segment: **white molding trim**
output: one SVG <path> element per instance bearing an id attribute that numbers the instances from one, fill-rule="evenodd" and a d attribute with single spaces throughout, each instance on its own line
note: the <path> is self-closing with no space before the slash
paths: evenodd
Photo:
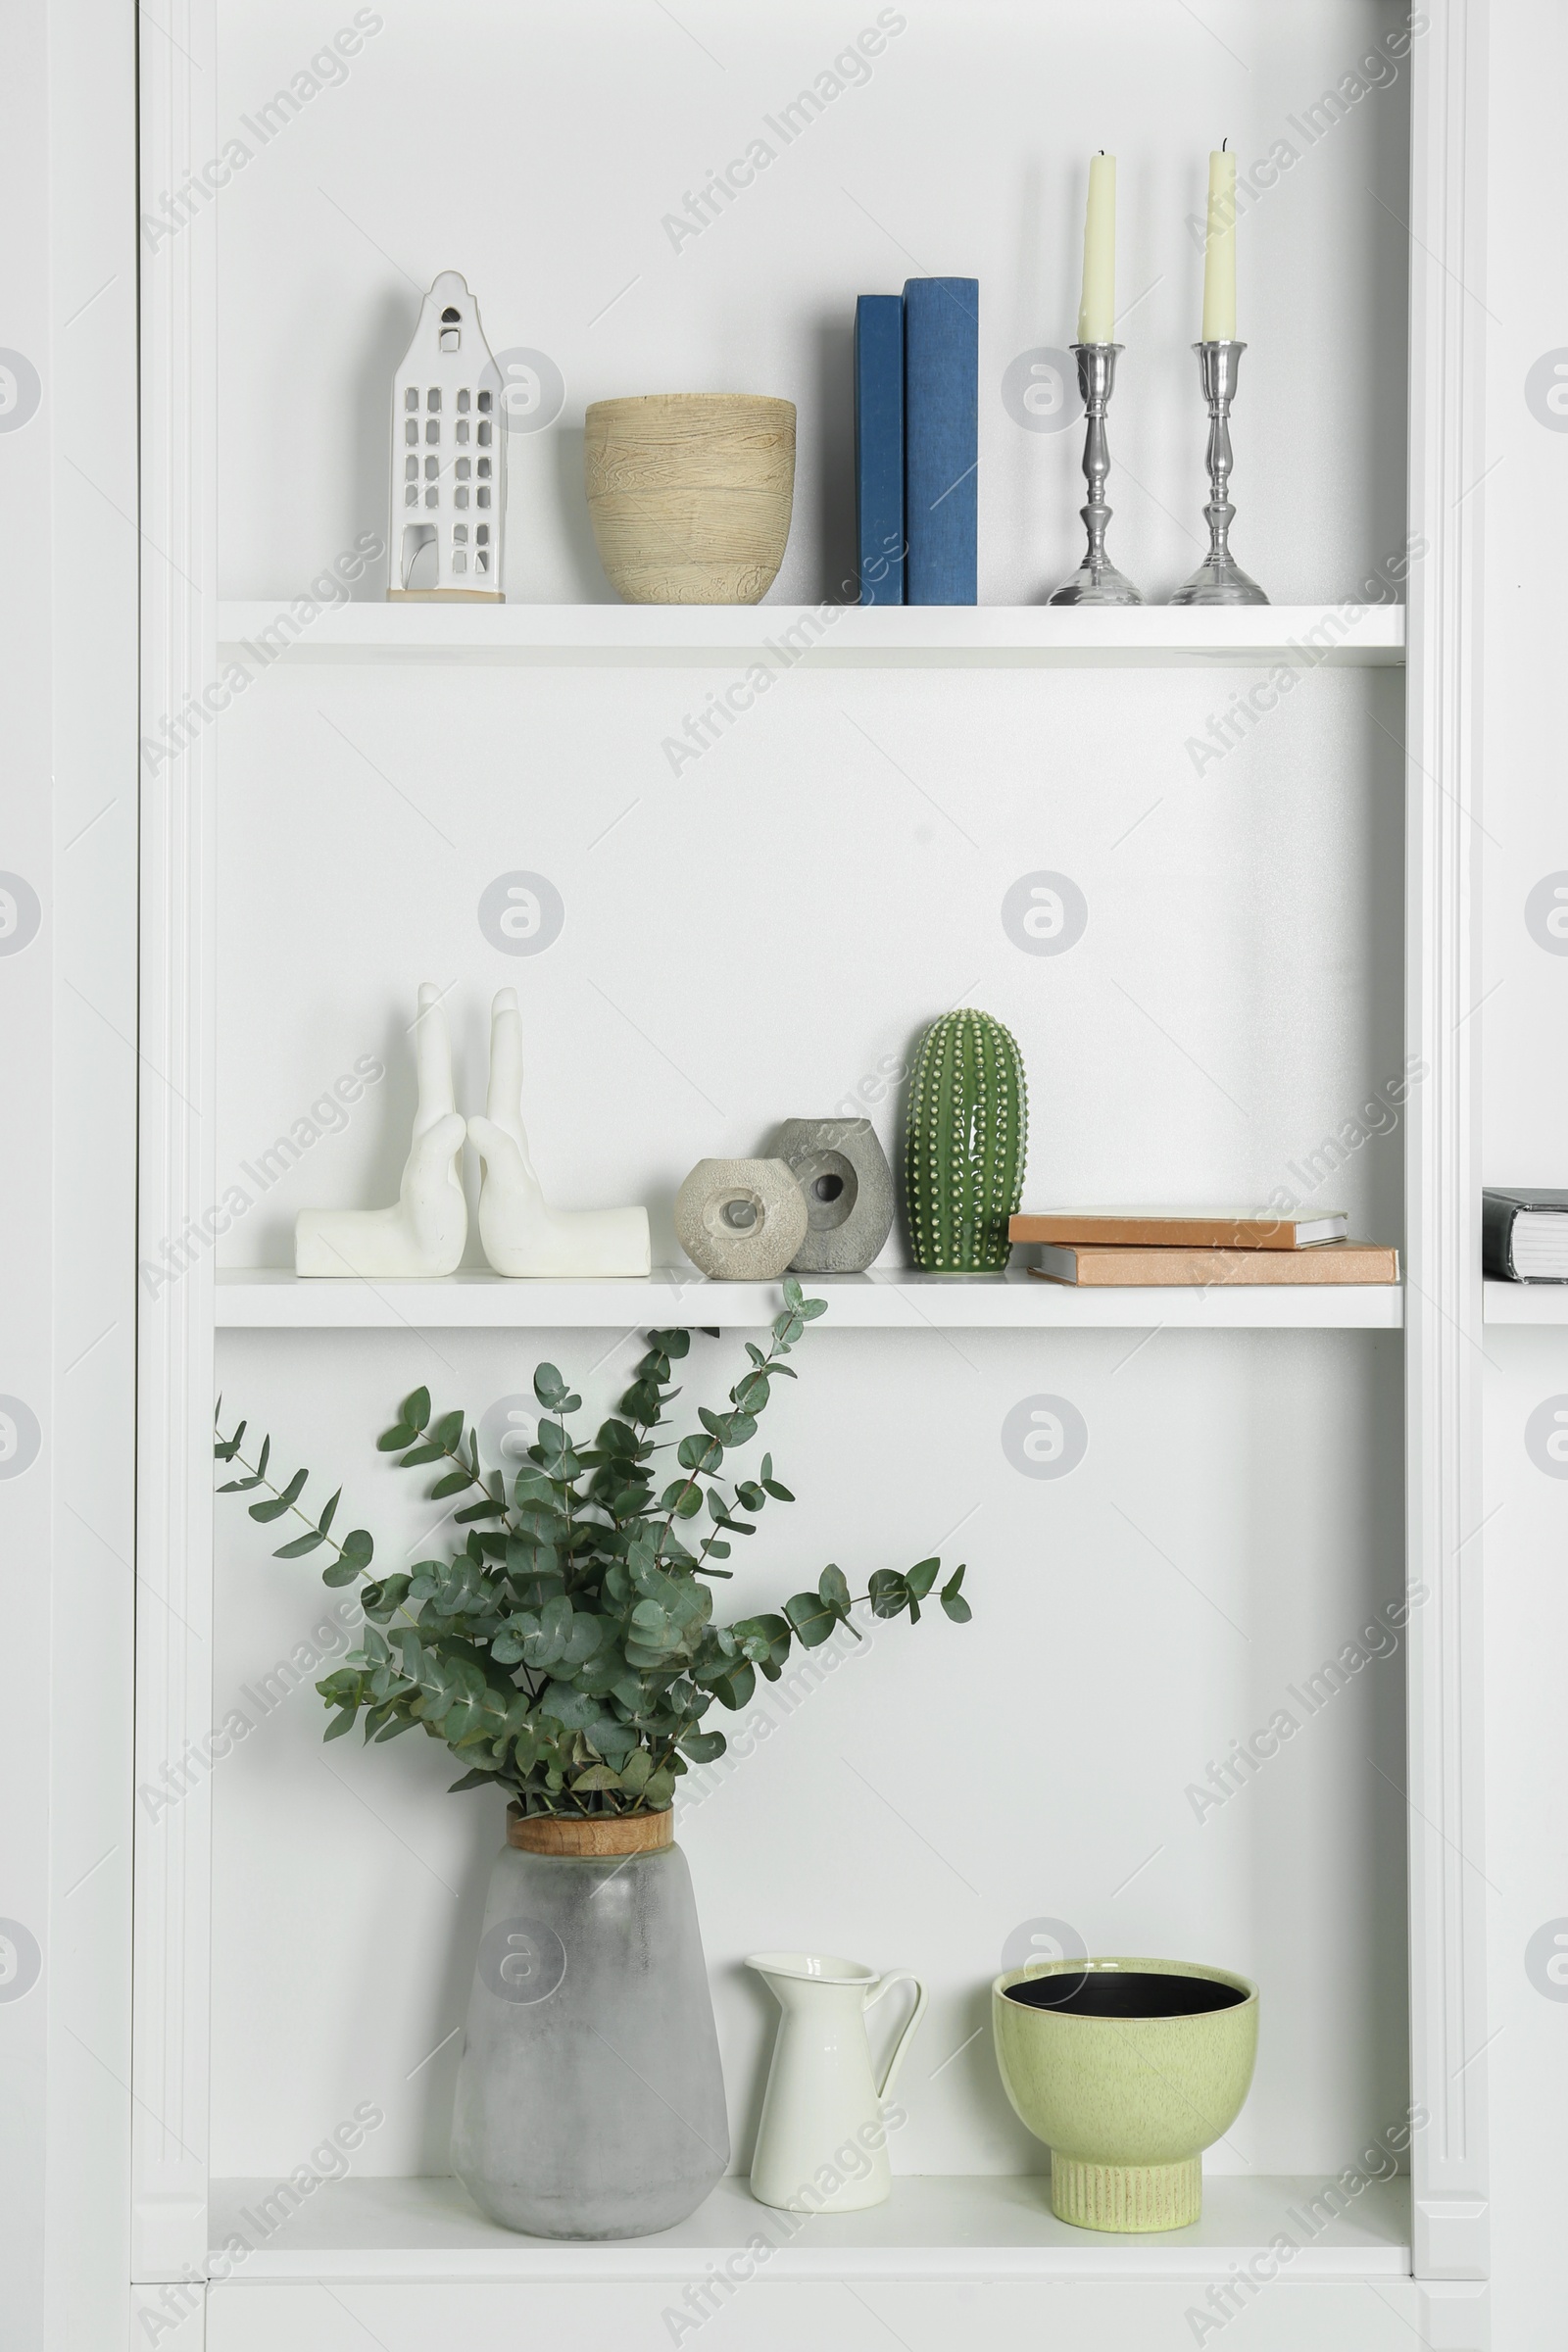
<path id="1" fill-rule="evenodd" d="M 1436 0 L 1413 54 L 1409 526 L 1430 544 L 1410 573 L 1406 872 L 1407 1040 L 1430 1068 L 1412 1094 L 1407 1145 L 1407 1569 L 1431 1595 L 1410 1617 L 1408 1791 L 1412 2095 L 1431 2116 L 1412 2143 L 1414 2268 L 1418 2279 L 1478 2279 L 1488 2273 L 1486 2019 L 1483 1838 L 1479 1373 L 1483 1337 L 1480 1254 L 1479 1094 L 1474 1021 L 1478 836 L 1470 810 L 1479 780 L 1481 502 L 1471 495 L 1483 471 L 1488 0 Z"/>
<path id="2" fill-rule="evenodd" d="M 1440 2282 L 1424 2285 L 1419 2291 L 1419 2322 L 1422 2338 L 1430 2352 L 1491 2352 L 1491 2287 L 1471 2282 Z"/>
<path id="3" fill-rule="evenodd" d="M 139 1383 L 137 1785 L 154 1783 L 211 1724 L 212 1252 L 199 1249 L 182 1277 L 140 1292 Z M 151 736 L 213 677 L 216 662 L 216 244 L 206 205 L 175 233 L 142 244 L 142 737 Z M 207 2200 L 210 1812 L 199 1775 L 187 1796 L 156 1814 L 136 1805 L 132 2279 L 154 2281 L 205 2276 Z M 211 758 L 200 734 L 179 757 L 142 767 L 140 1023 L 141 1078 L 139 1256 L 146 1266 L 212 1202 L 214 1178 Z M 165 28 L 140 27 L 141 206 L 151 216 L 216 152 L 216 40 L 212 0 L 170 0 Z"/>

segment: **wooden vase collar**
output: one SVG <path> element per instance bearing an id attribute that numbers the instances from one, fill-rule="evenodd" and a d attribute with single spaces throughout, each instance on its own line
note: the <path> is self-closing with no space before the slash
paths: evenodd
<path id="1" fill-rule="evenodd" d="M 563 1857 L 622 1856 L 663 1849 L 673 1844 L 673 1808 L 656 1812 L 601 1816 L 524 1815 L 513 1804 L 508 1811 L 507 1840 L 511 1846 L 531 1853 Z"/>

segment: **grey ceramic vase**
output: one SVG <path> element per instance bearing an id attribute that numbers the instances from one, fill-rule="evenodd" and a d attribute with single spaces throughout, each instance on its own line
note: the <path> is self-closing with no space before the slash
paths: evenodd
<path id="1" fill-rule="evenodd" d="M 689 1873 L 667 1814 L 576 1823 L 514 1819 L 491 1879 L 458 2078 L 452 2147 L 452 2167 L 483 2213 L 511 2230 L 551 2238 L 597 2240 L 641 2236 L 670 2228 L 695 2210 L 727 2168 L 729 2151 L 725 2099 L 708 1979 Z"/>
<path id="2" fill-rule="evenodd" d="M 794 1270 L 824 1274 L 855 1273 L 868 1268 L 884 1249 L 893 1223 L 896 1200 L 892 1170 L 869 1119 L 789 1119 L 781 1124 L 774 1142 L 775 1154 L 795 1172 L 808 1210 L 808 1234 L 791 1262 Z"/>

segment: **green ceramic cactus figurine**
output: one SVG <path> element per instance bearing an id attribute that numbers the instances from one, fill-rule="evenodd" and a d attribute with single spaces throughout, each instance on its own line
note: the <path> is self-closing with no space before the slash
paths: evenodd
<path id="1" fill-rule="evenodd" d="M 926 1032 L 917 1050 L 911 1076 L 906 1132 L 905 1190 L 910 1243 L 915 1263 L 924 1270 L 957 1273 L 993 1272 L 1005 1268 L 1009 1253 L 1008 1219 L 1019 1206 L 1027 1143 L 1027 1092 L 1022 1057 L 1011 1033 L 986 1013 L 965 1009 L 942 1015 Z"/>

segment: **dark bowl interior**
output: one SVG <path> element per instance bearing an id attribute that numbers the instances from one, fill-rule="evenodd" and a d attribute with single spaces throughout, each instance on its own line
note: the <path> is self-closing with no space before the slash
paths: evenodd
<path id="1" fill-rule="evenodd" d="M 1245 2002 L 1249 1994 L 1233 1984 L 1205 1977 L 1128 1970 L 1091 1970 L 1054 1973 L 1007 1986 L 1004 1997 L 1020 2006 L 1090 2018 L 1130 2020 L 1170 2018 L 1213 2013 Z"/>

